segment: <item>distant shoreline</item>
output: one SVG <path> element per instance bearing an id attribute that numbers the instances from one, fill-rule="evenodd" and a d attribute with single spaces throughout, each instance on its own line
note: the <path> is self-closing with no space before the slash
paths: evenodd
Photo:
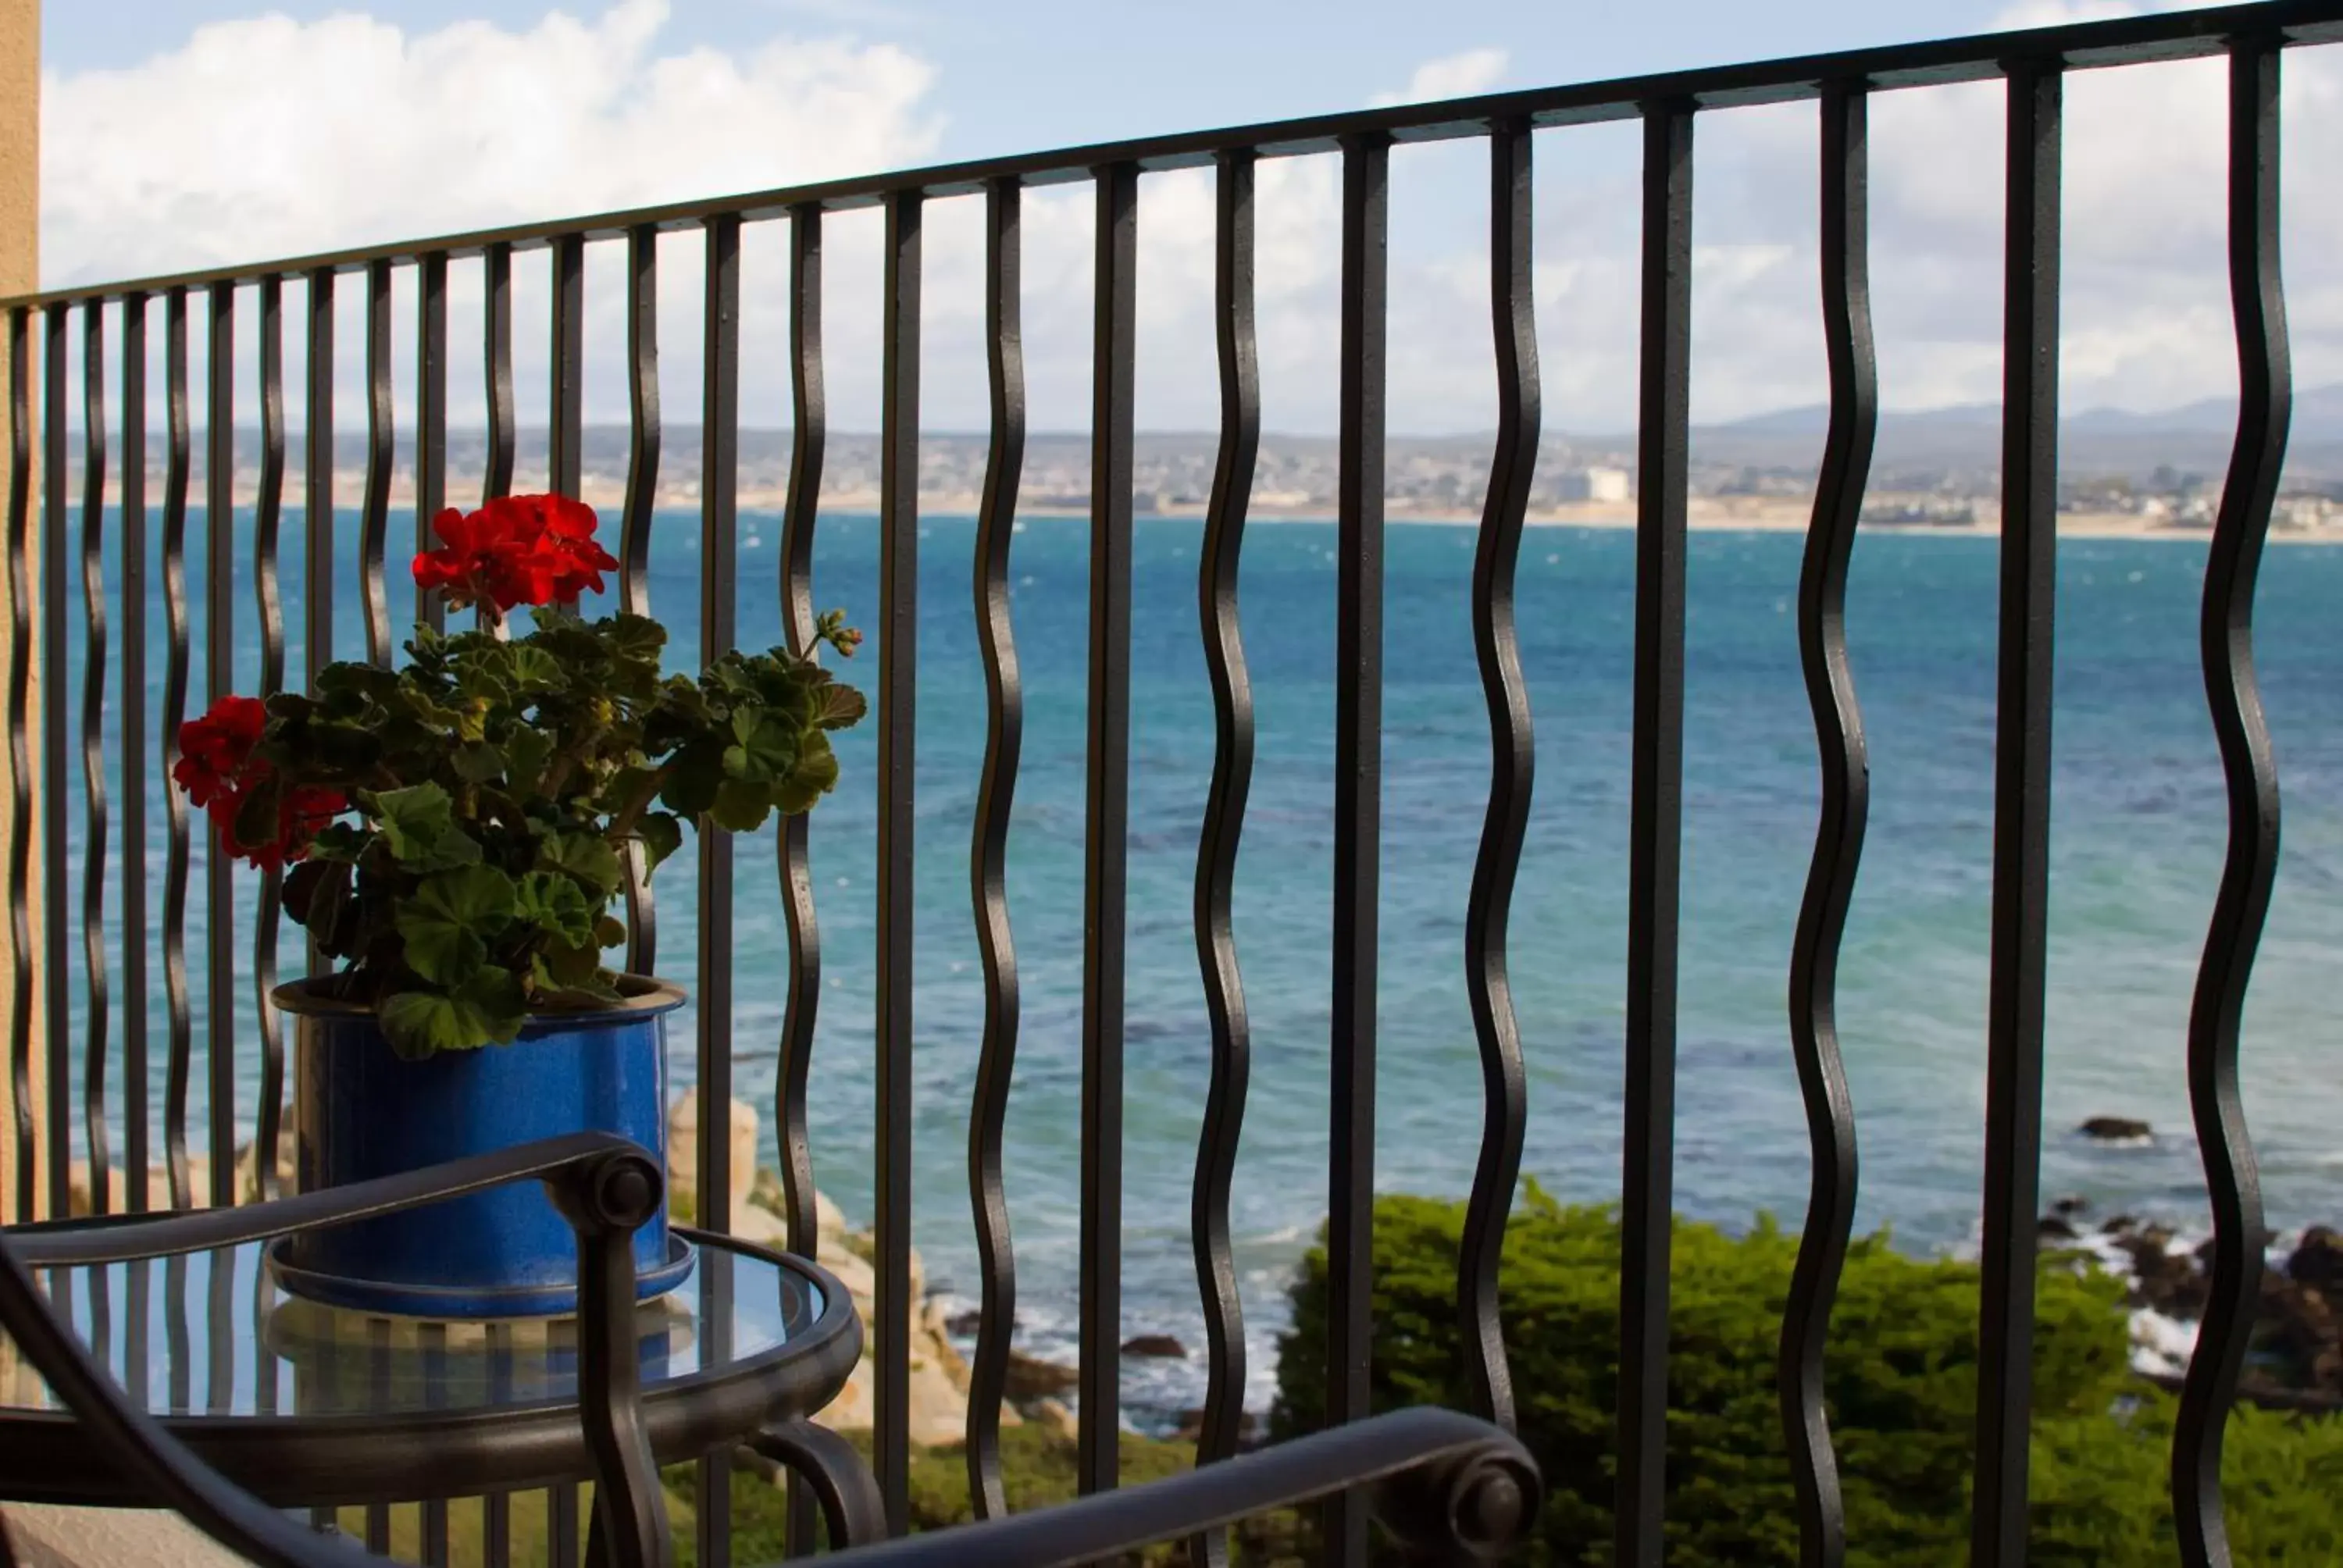
<path id="1" fill-rule="evenodd" d="M 1694 496 L 1688 500 L 1687 527 L 1696 532 L 1805 533 L 1811 524 L 1811 498 Z M 2061 538 L 2128 539 L 2205 543 L 2212 537 L 2210 526 L 2178 525 L 2133 513 L 2060 513 L 2056 526 Z M 1599 502 L 1532 508 L 1525 519 L 1529 528 L 1633 528 L 1636 522 L 1632 504 Z M 1997 522 L 1982 520 L 1971 524 L 1867 521 L 1860 529 L 1865 537 L 1997 538 Z M 1404 498 L 1390 497 L 1383 503 L 1386 523 L 1478 527 L 1480 508 L 1433 508 Z M 1255 503 L 1248 508 L 1248 522 L 1332 522 L 1325 503 Z M 978 513 L 980 498 L 970 492 L 922 493 L 918 503 L 923 516 L 970 517 Z M 825 514 L 875 514 L 880 502 L 875 490 L 825 493 L 820 506 Z M 784 489 L 742 486 L 735 499 L 739 514 L 775 515 L 786 505 Z M 2269 543 L 2343 545 L 2343 527 L 2307 528 L 2277 526 L 2267 535 Z M 624 505 L 624 485 L 612 478 L 589 473 L 581 487 L 585 501 L 608 513 Z M 1201 504 L 1151 505 L 1134 512 L 1135 520 L 1202 521 L 1205 509 Z M 659 512 L 698 511 L 701 500 L 695 486 L 663 488 L 653 501 Z M 1053 502 L 1020 505 L 1017 516 L 1029 518 L 1088 517 L 1088 507 L 1065 505 Z M 363 476 L 338 476 L 335 491 L 337 510 L 354 510 L 363 492 Z M 303 491 L 298 480 L 289 476 L 280 500 L 287 529 L 297 529 Z M 453 475 L 447 484 L 451 505 L 477 505 L 478 477 Z M 402 474 L 392 487 L 387 502 L 394 518 L 414 513 L 413 491 Z M 236 505 L 250 508 L 257 498 L 248 484 L 237 486 Z M 543 477 L 517 476 L 515 488 L 525 491 Z"/>

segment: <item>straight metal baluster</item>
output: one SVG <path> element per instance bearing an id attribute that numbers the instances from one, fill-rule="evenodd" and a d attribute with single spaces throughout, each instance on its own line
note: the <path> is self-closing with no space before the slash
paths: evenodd
<path id="1" fill-rule="evenodd" d="M 178 758 L 178 733 L 185 719 L 191 665 L 185 544 L 191 465 L 188 353 L 188 290 L 174 286 L 166 296 L 166 462 L 160 558 L 165 602 L 166 669 L 157 767 L 167 780 Z M 173 1208 L 191 1207 L 194 1198 L 188 1146 L 187 1109 L 192 1066 L 193 1025 L 186 950 L 186 923 L 191 851 L 187 803 L 179 790 L 164 787 L 167 843 L 162 919 L 162 949 L 168 1033 L 164 1133 L 169 1202 Z"/>
<path id="2" fill-rule="evenodd" d="M 146 679 L 147 521 L 146 494 L 146 296 L 134 292 L 123 299 L 122 320 L 120 563 L 121 701 L 118 739 L 122 788 L 123 1015 L 122 1068 L 125 1191 L 122 1208 L 128 1213 L 145 1212 L 149 1206 L 148 1005 L 149 978 L 146 837 Z"/>
<path id="3" fill-rule="evenodd" d="M 1463 931 L 1466 984 L 1483 1066 L 1484 1101 L 1482 1145 L 1460 1250 L 1458 1297 L 1466 1329 L 1465 1366 L 1479 1412 L 1511 1429 L 1515 1406 L 1499 1309 L 1500 1271 L 1507 1220 L 1518 1177 L 1526 1116 L 1526 1087 L 1507 963 L 1507 924 L 1531 805 L 1535 747 L 1514 622 L 1514 575 L 1541 433 L 1542 409 L 1533 293 L 1532 183 L 1533 135 L 1527 121 L 1494 126 L 1491 138 L 1491 302 L 1497 370 L 1498 434 L 1475 558 L 1473 596 L 1474 647 L 1489 717 L 1492 751 L 1491 787 Z"/>
<path id="4" fill-rule="evenodd" d="M 64 939 L 68 904 L 67 681 L 62 677 L 72 662 L 66 645 L 67 484 L 69 480 L 66 370 L 69 307 L 53 303 L 45 311 L 44 416 L 44 518 L 42 534 L 42 668 L 58 676 L 43 681 L 42 759 L 44 995 L 46 1005 L 46 1187 L 50 1216 L 64 1218 L 71 1207 L 71 1020 L 66 1000 L 69 982 L 69 946 Z"/>
<path id="5" fill-rule="evenodd" d="M 2231 1560 L 2220 1485 L 2223 1432 L 2258 1310 L 2268 1239 L 2255 1155 L 2237 1081 L 2240 1019 L 2276 871 L 2281 819 L 2276 766 L 2253 661 L 2253 594 L 2289 434 L 2293 381 L 2280 264 L 2280 44 L 2261 35 L 2236 43 L 2230 56 L 2228 235 L 2231 288 L 2240 366 L 2240 410 L 2233 454 L 2207 560 L 2200 621 L 2201 655 L 2211 716 L 2224 766 L 2230 817 L 2227 856 L 2193 999 L 2188 1037 L 2189 1093 L 2215 1223 L 2207 1304 L 2185 1379 L 2176 1428 L 2170 1477 L 2181 1558 L 2187 1568 L 2227 1568 Z"/>
<path id="6" fill-rule="evenodd" d="M 335 273 L 329 268 L 318 268 L 307 275 L 307 345 L 304 496 L 304 595 L 305 686 L 314 692 L 318 675 L 334 658 L 336 542 L 334 509 L 335 442 Z M 319 969 L 313 949 L 312 972 Z"/>
<path id="7" fill-rule="evenodd" d="M 437 543 L 430 525 L 445 503 L 447 448 L 447 256 L 441 251 L 417 256 L 417 427 L 414 462 L 417 550 L 429 550 Z M 417 586 L 415 619 L 438 629 L 444 626 L 444 598 Z"/>
<path id="8" fill-rule="evenodd" d="M 811 558 L 824 452 L 826 417 L 820 340 L 821 208 L 811 204 L 790 211 L 790 346 L 793 426 L 790 467 L 779 551 L 779 600 L 786 643 L 800 658 L 814 651 L 816 618 L 811 598 Z M 808 850 L 808 817 L 797 816 L 780 821 L 778 863 L 789 955 L 776 1091 L 776 1131 L 790 1251 L 810 1260 L 816 1255 L 819 1222 L 807 1115 L 809 1076 L 820 988 L 820 949 Z M 791 1558 L 813 1554 L 819 1513 L 810 1486 L 794 1477 L 789 1483 L 787 1547 Z"/>
<path id="9" fill-rule="evenodd" d="M 1370 1413 L 1372 1252 L 1379 918 L 1386 308 L 1389 138 L 1373 133 L 1346 139 L 1342 146 L 1334 815 L 1332 971 L 1327 1421 L 1333 1425 L 1364 1418 Z M 1328 1563 L 1363 1563 L 1369 1541 L 1364 1496 L 1351 1488 L 1321 1506 Z"/>
<path id="10" fill-rule="evenodd" d="M 220 281 L 208 286 L 206 560 L 206 699 L 214 704 L 232 691 L 235 678 L 234 543 L 235 286 Z M 236 1203 L 236 1021 L 234 929 L 234 866 L 222 836 L 215 831 L 206 839 L 207 1078 L 211 1205 L 225 1208 Z"/>
<path id="11" fill-rule="evenodd" d="M 884 244 L 878 738 L 876 1027 L 874 1457 L 891 1534 L 908 1530 L 909 1327 L 916 1304 L 910 1298 L 915 787 L 919 397 L 922 196 L 902 190 L 887 197 Z"/>
<path id="12" fill-rule="evenodd" d="M 442 1322 L 419 1323 L 415 1331 L 424 1387 L 423 1405 L 427 1409 L 445 1408 L 446 1402 L 449 1358 L 447 1325 Z M 419 1508 L 420 1556 L 425 1568 L 445 1568 L 450 1561 L 449 1508 L 445 1496 L 423 1499 Z"/>
<path id="13" fill-rule="evenodd" d="M 972 824 L 971 900 L 984 975 L 985 1015 L 969 1132 L 969 1181 L 980 1274 L 978 1339 L 971 1368 L 965 1447 L 972 1509 L 980 1518 L 1001 1517 L 1009 1512 L 1001 1473 L 999 1432 L 1016 1300 L 1013 1245 L 1001 1169 L 1002 1139 L 1020 1024 L 1016 959 L 1005 886 L 1005 855 L 1019 764 L 1023 703 L 1011 619 L 1008 570 L 1027 429 L 1021 338 L 1021 185 L 1003 178 L 987 187 L 986 304 L 991 437 L 977 526 L 973 578 L 974 613 L 987 683 L 987 742 Z"/>
<path id="14" fill-rule="evenodd" d="M 511 1568 L 511 1496 L 508 1492 L 497 1492 L 483 1498 L 484 1568 Z M 512 1392 L 513 1330 L 508 1325 L 492 1324 L 485 1330 L 488 1393 L 491 1406 L 509 1402 Z"/>
<path id="15" fill-rule="evenodd" d="M 2014 63 L 2007 82 L 2005 361 L 1996 790 L 1976 1441 L 1971 1549 L 1975 1568 L 2015 1568 L 2026 1561 L 2033 1324 L 2036 1293 L 2047 902 L 2056 486 L 2060 70 L 2056 60 Z"/>
<path id="16" fill-rule="evenodd" d="M 1125 974 L 1135 304 L 1138 170 L 1136 164 L 1113 164 L 1095 171 L 1095 234 L 1082 1065 L 1077 1484 L 1083 1494 L 1112 1490 L 1119 1481 Z"/>
<path id="17" fill-rule="evenodd" d="M 1252 769 L 1255 725 L 1239 617 L 1240 559 L 1259 446 L 1260 395 L 1254 295 L 1256 154 L 1246 148 L 1221 156 L 1216 175 L 1215 319 L 1221 406 L 1219 441 L 1198 571 L 1199 627 L 1214 700 L 1214 768 L 1200 833 L 1193 910 L 1195 936 L 1212 1033 L 1212 1064 L 1192 1195 L 1192 1237 L 1207 1339 L 1207 1383 L 1196 1444 L 1199 1465 L 1229 1458 L 1235 1453 L 1243 1412 L 1247 1359 L 1241 1300 L 1229 1231 L 1229 1202 L 1250 1078 L 1250 1024 L 1231 921 L 1234 873 Z M 1219 1564 L 1227 1561 L 1226 1533 L 1216 1529 L 1191 1540 L 1192 1563 Z"/>
<path id="18" fill-rule="evenodd" d="M 1624 1158 L 1623 1168 L 1619 1475 L 1614 1513 L 1615 1561 L 1624 1568 L 1655 1568 L 1661 1560 L 1664 1487 L 1674 1099 L 1679 879 L 1681 839 L 1693 113 L 1689 105 L 1664 102 L 1645 109 L 1644 132 L 1636 599 L 1627 978 Z"/>
<path id="19" fill-rule="evenodd" d="M 583 311 L 584 240 L 580 234 L 557 237 L 551 244 L 551 281 L 548 453 L 548 489 L 574 498 L 578 496 L 582 474 Z"/>
<path id="20" fill-rule="evenodd" d="M 83 940 L 87 1005 L 84 1070 L 84 1121 L 91 1213 L 111 1212 L 110 1162 L 106 1091 L 110 1015 L 105 913 L 109 807 L 106 777 L 104 737 L 107 644 L 104 549 L 106 436 L 104 303 L 93 300 L 83 307 L 85 459 L 82 501 L 81 576 L 85 612 L 81 751 L 85 800 L 83 860 Z"/>
<path id="21" fill-rule="evenodd" d="M 582 407 L 584 334 L 584 239 L 582 235 L 565 235 L 552 241 L 550 258 L 551 306 L 549 312 L 548 490 L 575 498 L 579 495 L 582 478 Z M 575 1568 L 580 1547 L 578 1494 L 575 1485 L 558 1485 L 547 1491 L 548 1548 L 554 1568 Z"/>
<path id="22" fill-rule="evenodd" d="M 254 595 L 260 632 L 260 695 L 265 699 L 284 689 L 285 638 L 279 578 L 279 536 L 287 453 L 283 375 L 282 279 L 273 274 L 259 284 L 259 386 L 262 418 L 261 469 L 256 495 L 254 558 Z M 285 1094 L 283 1020 L 270 996 L 277 984 L 283 879 L 281 868 L 263 871 L 254 940 L 254 974 L 262 1067 L 253 1145 L 256 1189 L 262 1197 L 277 1196 L 277 1159 Z"/>
<path id="23" fill-rule="evenodd" d="M 392 307 L 392 274 L 389 261 L 378 260 L 368 264 L 366 308 L 368 433 L 367 465 L 360 527 L 359 568 L 367 661 L 387 668 L 394 652 L 385 577 L 389 488 L 394 451 L 394 417 L 391 355 Z"/>
<path id="24" fill-rule="evenodd" d="M 37 1217 L 36 1126 L 32 1052 L 35 988 L 31 905 L 33 808 L 30 697 L 35 656 L 31 616 L 34 595 L 31 563 L 32 396 L 29 308 L 18 307 L 9 313 L 9 383 L 11 452 L 8 531 L 10 628 L 9 736 L 11 820 L 8 887 L 13 981 L 10 1039 L 10 1063 L 16 1174 L 13 1217 L 17 1223 Z"/>
<path id="25" fill-rule="evenodd" d="M 709 219 L 705 228 L 700 568 L 701 667 L 737 647 L 737 491 L 739 361 L 739 218 L 728 213 Z M 697 832 L 699 861 L 697 1222 L 710 1231 L 728 1231 L 732 1228 L 730 1107 L 732 1096 L 734 846 L 729 833 L 704 820 Z M 732 1558 L 729 1444 L 702 1457 L 699 1468 L 697 1561 L 722 1564 Z M 729 1327 L 728 1322 L 709 1324 L 710 1332 Z"/>
<path id="26" fill-rule="evenodd" d="M 1855 1126 L 1835 1028 L 1836 963 L 1865 834 L 1868 799 L 1867 752 L 1845 636 L 1845 588 L 1869 471 L 1876 425 L 1877 384 L 1867 280 L 1867 95 L 1859 84 L 1835 83 L 1825 89 L 1821 115 L 1821 294 L 1831 389 L 1831 415 L 1800 584 L 1798 626 L 1803 668 L 1820 756 L 1821 801 L 1815 843 L 1791 957 L 1787 1003 L 1791 1040 L 1805 1101 L 1811 1147 L 1810 1197 L 1780 1339 L 1779 1396 L 1797 1503 L 1804 1563 L 1809 1568 L 1838 1568 L 1845 1556 L 1844 1505 L 1825 1402 L 1824 1363 L 1828 1325 L 1853 1226 L 1857 1174 Z"/>
<path id="27" fill-rule="evenodd" d="M 627 341 L 631 412 L 629 454 L 618 561 L 620 608 L 628 614 L 649 616 L 648 557 L 660 453 L 661 429 L 657 361 L 657 228 L 647 225 L 629 231 L 628 258 Z M 628 970 L 636 974 L 650 974 L 657 962 L 656 908 L 645 855 L 639 841 L 628 844 L 626 853 L 628 921 Z"/>

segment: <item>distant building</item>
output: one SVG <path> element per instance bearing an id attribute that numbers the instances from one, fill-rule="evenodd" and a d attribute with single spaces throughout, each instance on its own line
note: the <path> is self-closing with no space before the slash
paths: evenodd
<path id="1" fill-rule="evenodd" d="M 1633 499 L 1632 477 L 1626 469 L 1606 467 L 1590 467 L 1585 468 L 1567 470 L 1559 475 L 1555 488 L 1560 500 L 1566 502 L 1624 503 Z"/>

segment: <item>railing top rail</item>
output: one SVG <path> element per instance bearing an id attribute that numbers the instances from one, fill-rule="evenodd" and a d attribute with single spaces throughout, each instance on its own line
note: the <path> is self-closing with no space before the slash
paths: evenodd
<path id="1" fill-rule="evenodd" d="M 1151 172 L 1208 166 L 1222 153 L 1248 149 L 1268 158 L 1333 152 L 1348 138 L 1382 136 L 1403 143 L 1484 136 L 1496 124 L 1526 121 L 1542 127 L 1633 118 L 1652 102 L 1688 102 L 1704 108 L 1755 106 L 1817 96 L 1826 84 L 1856 81 L 1878 90 L 1985 80 L 2004 75 L 2013 64 L 2056 61 L 2067 69 L 2087 69 L 2217 55 L 2238 35 L 2275 36 L 2287 45 L 2343 40 L 2343 0 L 2262 0 L 2258 4 L 2230 5 L 1651 75 L 1226 127 L 938 166 L 221 267 L 0 298 L 0 309 L 85 302 L 321 271 L 355 271 L 378 261 L 478 255 L 493 244 L 534 250 L 559 238 L 617 239 L 639 227 L 692 230 L 722 215 L 764 222 L 809 206 L 834 211 L 872 206 L 907 190 L 932 196 L 974 195 L 1001 179 L 1037 186 L 1082 181 L 1102 166 L 1129 163 Z"/>

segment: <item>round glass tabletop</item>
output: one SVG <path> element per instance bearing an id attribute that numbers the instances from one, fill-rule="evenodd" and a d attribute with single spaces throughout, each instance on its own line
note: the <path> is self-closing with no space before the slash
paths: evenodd
<path id="1" fill-rule="evenodd" d="M 372 1315 L 324 1306 L 287 1293 L 270 1272 L 262 1242 L 171 1258 L 35 1271 L 52 1302 L 126 1393 L 240 1484 L 282 1504 L 456 1494 L 588 1474 L 591 1465 L 578 1416 L 577 1323 L 569 1317 L 452 1322 Z M 826 1274 L 799 1260 L 704 1232 L 679 1230 L 697 1246 L 697 1264 L 679 1288 L 636 1309 L 643 1427 L 661 1462 L 740 1437 L 769 1422 L 811 1416 L 843 1387 L 861 1344 L 854 1305 Z M 89 1437 L 28 1371 L 0 1379 L 0 1495 L 25 1501 L 126 1502 Z"/>
<path id="2" fill-rule="evenodd" d="M 574 1318 L 450 1322 L 366 1315 L 290 1296 L 273 1278 L 261 1243 L 167 1259 L 38 1271 L 37 1277 L 75 1330 L 133 1399 L 156 1416 L 382 1415 L 429 1411 L 453 1412 L 575 1398 L 578 1371 Z M 643 1391 L 771 1355 L 822 1317 L 823 1292 L 812 1279 L 754 1253 L 705 1245 L 683 1285 L 637 1308 Z M 8 1390 L 7 1402 L 48 1405 L 45 1386 Z"/>

